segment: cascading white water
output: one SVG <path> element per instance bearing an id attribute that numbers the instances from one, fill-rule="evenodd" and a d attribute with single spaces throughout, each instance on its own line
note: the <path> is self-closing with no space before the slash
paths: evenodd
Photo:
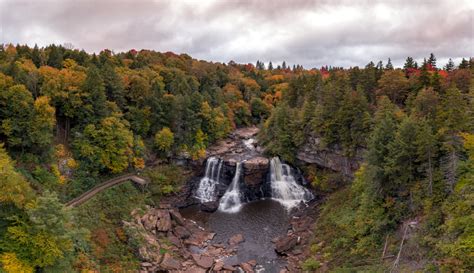
<path id="1" fill-rule="evenodd" d="M 271 183 L 272 199 L 279 201 L 283 205 L 289 209 L 294 207 L 298 205 L 301 201 L 308 201 L 312 199 L 313 195 L 305 188 L 297 183 L 291 172 L 290 166 L 286 164 L 282 164 L 278 157 L 271 158 L 270 165 Z"/>
<path id="2" fill-rule="evenodd" d="M 241 166 L 241 162 L 236 163 L 236 169 L 234 177 L 231 184 L 220 201 L 219 206 L 219 210 L 225 212 L 232 213 L 239 212 L 241 205 L 241 198 L 239 182 L 242 167 Z"/>
<path id="3" fill-rule="evenodd" d="M 197 190 L 195 195 L 202 203 L 207 202 L 214 201 L 216 198 L 215 194 L 216 186 L 219 182 L 222 165 L 223 160 L 216 157 L 211 157 L 207 159 L 206 166 L 205 175 L 200 181 L 199 186 Z"/>

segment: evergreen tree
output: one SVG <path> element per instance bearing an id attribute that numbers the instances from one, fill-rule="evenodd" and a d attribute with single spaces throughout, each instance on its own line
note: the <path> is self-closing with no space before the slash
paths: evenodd
<path id="1" fill-rule="evenodd" d="M 382 97 L 379 101 L 378 106 L 378 110 L 375 115 L 375 126 L 372 131 L 368 141 L 366 159 L 367 157 L 367 171 L 369 175 L 368 180 L 371 181 L 371 193 L 378 193 L 376 197 L 383 199 L 387 196 L 393 196 L 393 193 L 396 189 L 396 185 L 392 184 L 387 169 L 390 163 L 390 151 L 389 146 L 395 139 L 397 127 L 397 122 L 395 114 L 396 107 L 393 105 L 387 97 Z"/>
<path id="2" fill-rule="evenodd" d="M 415 68 L 415 63 L 412 57 L 407 57 L 406 61 L 403 68 L 405 71 L 405 72 L 409 69 Z"/>
<path id="3" fill-rule="evenodd" d="M 83 123 L 93 123 L 101 119 L 107 115 L 106 98 L 104 83 L 101 76 L 99 70 L 95 66 L 91 66 L 88 70 L 86 78 L 81 88 L 87 95 L 84 101 L 85 104 L 82 108 L 82 118 L 79 120 Z"/>
<path id="4" fill-rule="evenodd" d="M 430 73 L 429 75 L 428 68 L 428 64 L 425 58 L 424 60 L 421 69 L 421 74 L 419 78 L 420 83 L 422 87 L 426 87 L 430 86 L 431 82 Z"/>
<path id="5" fill-rule="evenodd" d="M 431 196 L 433 192 L 434 170 L 438 147 L 437 146 L 438 140 L 437 140 L 429 121 L 425 119 L 423 119 L 419 122 L 419 126 L 416 135 L 417 156 L 417 160 L 423 170 L 428 181 L 428 191 Z"/>
<path id="6" fill-rule="evenodd" d="M 268 65 L 268 69 L 269 71 L 273 70 L 273 65 L 271 61 L 270 61 Z"/>
<path id="7" fill-rule="evenodd" d="M 428 60 L 428 64 L 429 64 L 431 68 L 435 69 L 436 67 L 436 58 L 433 53 L 431 53 L 429 58 Z"/>
<path id="8" fill-rule="evenodd" d="M 47 64 L 48 65 L 55 68 L 60 69 L 62 68 L 63 56 L 62 50 L 54 44 L 49 47 L 49 54 Z"/>
<path id="9" fill-rule="evenodd" d="M 391 59 L 389 58 L 388 57 L 388 61 L 385 67 L 386 70 L 393 70 L 394 68 L 391 62 Z"/>
<path id="10" fill-rule="evenodd" d="M 447 64 L 446 64 L 444 69 L 449 72 L 453 71 L 453 70 L 455 67 L 453 60 L 450 57 Z"/>
<path id="11" fill-rule="evenodd" d="M 458 69 L 465 69 L 469 68 L 469 61 L 467 61 L 464 57 L 458 67 L 460 68 Z"/>
<path id="12" fill-rule="evenodd" d="M 31 58 L 36 67 L 39 68 L 42 64 L 40 52 L 38 47 L 36 43 L 33 49 L 31 54 Z"/>
<path id="13" fill-rule="evenodd" d="M 287 66 L 285 61 L 283 61 L 282 65 L 282 69 L 285 70 L 287 69 Z"/>

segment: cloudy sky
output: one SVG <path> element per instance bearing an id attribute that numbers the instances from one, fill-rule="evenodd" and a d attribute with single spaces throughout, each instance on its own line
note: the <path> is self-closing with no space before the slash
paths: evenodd
<path id="1" fill-rule="evenodd" d="M 125 51 L 131 49 L 151 49 L 189 54 L 195 58 L 222 62 L 233 60 L 240 63 L 253 63 L 257 60 L 303 64 L 307 68 L 324 65 L 345 66 L 364 65 L 370 61 L 385 60 L 390 57 L 395 65 L 402 65 L 406 56 L 412 56 L 419 60 L 433 52 L 437 56 L 439 64 L 444 64 L 448 57 L 458 60 L 463 57 L 474 56 L 474 0 L 419 0 L 349 1 L 337 0 L 289 1 L 215 0 L 211 1 L 145 0 L 0 0 L 0 43 L 17 43 L 43 46 L 52 43 L 70 43 L 89 52 L 97 52 L 106 48 L 116 51 Z"/>

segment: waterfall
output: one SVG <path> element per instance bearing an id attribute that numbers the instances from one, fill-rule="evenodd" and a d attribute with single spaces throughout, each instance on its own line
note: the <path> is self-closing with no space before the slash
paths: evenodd
<path id="1" fill-rule="evenodd" d="M 241 166 L 241 162 L 236 163 L 236 170 L 231 184 L 220 201 L 219 206 L 219 210 L 225 212 L 233 213 L 238 212 L 241 206 L 241 198 L 239 182 L 241 174 L 242 167 Z"/>
<path id="2" fill-rule="evenodd" d="M 201 179 L 197 190 L 195 196 L 197 198 L 202 202 L 209 202 L 215 200 L 215 194 L 216 186 L 219 182 L 222 166 L 223 161 L 216 157 L 211 157 L 207 159 L 206 166 L 205 175 Z"/>
<path id="3" fill-rule="evenodd" d="M 270 162 L 271 186 L 272 198 L 278 201 L 287 208 L 291 208 L 296 206 L 302 201 L 308 201 L 312 199 L 313 195 L 305 188 L 297 183 L 294 177 L 291 173 L 291 167 L 286 164 L 282 164 L 278 157 L 273 157 Z"/>

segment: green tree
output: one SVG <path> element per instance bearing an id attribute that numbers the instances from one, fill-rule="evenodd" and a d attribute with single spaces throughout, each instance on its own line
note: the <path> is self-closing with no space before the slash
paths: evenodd
<path id="1" fill-rule="evenodd" d="M 81 88 L 83 92 L 87 94 L 84 99 L 84 104 L 81 110 L 82 114 L 79 120 L 83 123 L 92 123 L 100 120 L 107 115 L 106 98 L 104 83 L 101 76 L 99 70 L 95 66 L 91 66 L 87 72 L 87 76 Z"/>
<path id="2" fill-rule="evenodd" d="M 82 133 L 77 136 L 74 142 L 74 146 L 79 157 L 84 161 L 89 162 L 93 166 L 99 170 L 108 170 L 114 173 L 118 173 L 124 171 L 129 165 L 130 156 L 133 156 L 133 134 L 128 128 L 128 123 L 115 116 L 111 116 L 103 119 L 97 124 L 90 124 L 85 127 Z"/>
<path id="3" fill-rule="evenodd" d="M 0 131 L 7 139 L 8 146 L 15 147 L 30 147 L 31 143 L 29 136 L 30 127 L 34 109 L 33 108 L 33 98 L 31 93 L 26 89 L 24 85 L 14 85 L 5 90 L 0 90 L 0 110 L 1 124 Z"/>
<path id="4" fill-rule="evenodd" d="M 255 121 L 259 122 L 265 120 L 269 116 L 271 109 L 268 105 L 259 98 L 253 98 L 250 103 L 251 112 L 253 117 Z"/>
<path id="5" fill-rule="evenodd" d="M 34 192 L 25 178 L 14 169 L 14 164 L 11 159 L 8 155 L 3 146 L 3 144 L 0 144 L 0 204 L 3 205 L 7 203 L 11 203 L 19 208 L 23 208 L 27 202 L 31 201 L 34 196 Z"/>
<path id="6" fill-rule="evenodd" d="M 37 145 L 40 147 L 45 147 L 50 144 L 53 140 L 53 131 L 56 124 L 55 113 L 55 108 L 49 105 L 50 99 L 45 96 L 41 96 L 36 99 L 34 103 L 34 109 L 30 127 L 29 132 L 32 143 Z"/>
<path id="7" fill-rule="evenodd" d="M 409 87 L 409 82 L 402 71 L 397 69 L 398 70 L 388 70 L 384 72 L 382 76 L 378 82 L 379 88 L 378 94 L 387 96 L 395 103 L 399 105 L 403 104 L 405 100 L 408 95 Z"/>
<path id="8" fill-rule="evenodd" d="M 155 134 L 155 145 L 158 149 L 168 155 L 171 151 L 172 147 L 174 143 L 174 135 L 172 131 L 167 127 L 165 127 Z"/>
<path id="9" fill-rule="evenodd" d="M 63 56 L 63 54 L 61 48 L 60 48 L 53 44 L 54 45 L 49 46 L 49 53 L 48 57 L 47 64 L 48 65 L 55 68 L 60 69 L 62 68 Z"/>

